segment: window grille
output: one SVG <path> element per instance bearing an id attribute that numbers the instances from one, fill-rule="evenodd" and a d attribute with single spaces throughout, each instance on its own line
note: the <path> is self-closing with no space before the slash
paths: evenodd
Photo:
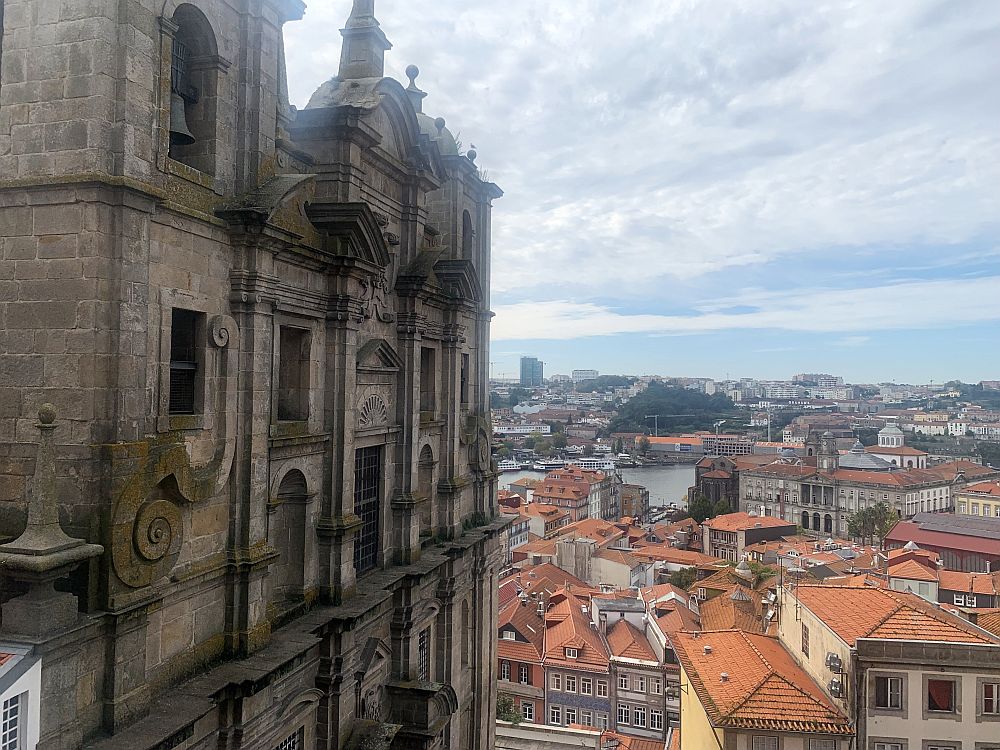
<path id="1" fill-rule="evenodd" d="M 2 709 L 2 720 L 0 720 L 0 750 L 20 750 L 22 746 L 20 742 L 21 736 L 21 725 L 22 703 L 26 694 L 22 693 L 3 702 Z"/>
<path id="2" fill-rule="evenodd" d="M 274 750 L 303 750 L 304 746 L 303 735 L 305 731 L 301 728 L 287 737 L 280 743 L 274 747 Z"/>
<path id="3" fill-rule="evenodd" d="M 171 319 L 170 364 L 169 401 L 168 411 L 172 414 L 193 414 L 195 410 L 195 391 L 198 365 L 196 353 L 196 337 L 198 314 L 189 310 L 173 309 Z"/>
<path id="4" fill-rule="evenodd" d="M 430 681 L 430 629 L 426 627 L 418 636 L 418 679 L 425 681 Z M 508 666 L 508 674 L 507 679 L 509 679 L 509 663 Z"/>
<path id="5" fill-rule="evenodd" d="M 189 51 L 187 46 L 181 41 L 175 38 L 172 44 L 171 69 L 171 89 L 176 93 L 183 95 L 187 93 L 186 88 L 186 83 L 188 67 Z"/>
<path id="6" fill-rule="evenodd" d="M 381 446 L 356 449 L 354 498 L 355 504 L 355 513 L 361 518 L 362 524 L 361 529 L 355 541 L 354 562 L 356 570 L 359 575 L 376 567 L 378 554 L 380 517 L 379 489 L 381 470 Z"/>

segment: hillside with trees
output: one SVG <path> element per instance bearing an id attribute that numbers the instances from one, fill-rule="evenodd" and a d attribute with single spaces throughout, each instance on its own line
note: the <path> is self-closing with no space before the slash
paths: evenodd
<path id="1" fill-rule="evenodd" d="M 661 433 L 700 430 L 712 430 L 714 421 L 721 419 L 744 420 L 746 416 L 740 414 L 727 396 L 719 393 L 710 396 L 700 392 L 652 382 L 647 389 L 624 404 L 610 426 L 610 432 L 652 432 L 653 419 L 646 419 L 647 415 L 660 415 L 659 428 Z"/>

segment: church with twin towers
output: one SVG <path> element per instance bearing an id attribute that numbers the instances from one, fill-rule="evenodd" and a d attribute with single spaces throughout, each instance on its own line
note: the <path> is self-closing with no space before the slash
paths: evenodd
<path id="1" fill-rule="evenodd" d="M 440 113 L 427 113 L 416 66 L 406 68 L 406 83 L 385 76 L 384 59 L 391 47 L 370 0 L 345 1 L 341 66 L 300 111 L 289 104 L 282 26 L 304 18 L 303 0 L 1 0 L 0 22 L 0 697 L 3 738 L 37 750 L 335 750 L 487 750 L 494 745 L 497 577 L 503 556 L 488 405 L 491 209 L 503 192 L 478 169 L 475 151 L 463 152 Z"/>

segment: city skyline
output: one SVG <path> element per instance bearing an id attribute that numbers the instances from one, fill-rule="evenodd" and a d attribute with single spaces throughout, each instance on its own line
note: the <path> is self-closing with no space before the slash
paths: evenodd
<path id="1" fill-rule="evenodd" d="M 446 114 L 466 149 L 475 144 L 479 163 L 504 190 L 494 228 L 493 359 L 513 373 L 520 353 L 538 355 L 556 372 L 583 365 L 609 372 L 690 371 L 720 378 L 736 362 L 763 378 L 791 370 L 837 368 L 854 381 L 988 379 L 1000 372 L 1000 355 L 992 345 L 1000 312 L 1000 149 L 993 125 L 1000 117 L 1000 100 L 982 95 L 1000 75 L 1000 60 L 992 53 L 1000 33 L 1000 6 L 990 3 L 835 4 L 813 8 L 790 2 L 717 8 L 651 0 L 643 12 L 596 2 L 469 4 L 446 0 L 418 10 L 398 0 L 379 0 L 394 47 L 387 55 L 387 72 L 405 83 L 404 66 L 417 63 L 428 115 Z M 340 46 L 336 29 L 349 2 L 312 3 L 309 23 L 288 25 L 286 44 L 292 102 L 302 107 L 315 86 L 335 72 Z M 928 361 L 932 351 L 953 352 L 943 363 Z"/>

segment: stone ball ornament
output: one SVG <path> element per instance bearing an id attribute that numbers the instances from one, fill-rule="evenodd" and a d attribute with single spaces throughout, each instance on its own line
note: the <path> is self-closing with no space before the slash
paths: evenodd
<path id="1" fill-rule="evenodd" d="M 38 418 L 40 423 L 44 425 L 52 425 L 55 421 L 57 412 L 55 406 L 50 403 L 43 403 L 38 410 Z"/>

